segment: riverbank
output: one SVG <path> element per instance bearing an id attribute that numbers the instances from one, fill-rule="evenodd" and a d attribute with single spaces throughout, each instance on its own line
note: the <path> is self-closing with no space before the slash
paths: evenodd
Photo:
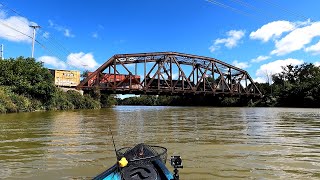
<path id="1" fill-rule="evenodd" d="M 55 87 L 52 76 L 47 68 L 43 67 L 42 63 L 36 61 L 32 58 L 27 58 L 19 57 L 15 59 L 12 58 L 4 60 L 0 60 L 0 113 L 24 112 L 28 112 L 40 110 L 57 110 L 80 109 L 97 109 L 114 105 L 137 105 L 160 106 L 193 106 L 242 107 L 246 106 L 255 107 L 305 107 L 320 108 L 320 68 L 312 64 L 304 64 L 297 66 L 293 66 L 289 65 L 283 68 L 283 72 L 269 76 L 273 83 L 255 83 L 265 97 L 258 99 L 251 99 L 247 97 L 229 97 L 189 96 L 154 96 L 142 95 L 139 97 L 134 97 L 123 99 L 116 99 L 111 95 L 102 94 L 97 90 L 93 90 L 86 94 L 82 95 L 78 92 L 72 90 L 65 92 Z"/>
<path id="2" fill-rule="evenodd" d="M 94 99 L 88 95 L 81 95 L 79 92 L 71 90 L 64 92 L 60 89 L 56 88 L 53 96 L 47 101 L 42 101 L 38 99 L 18 94 L 12 91 L 13 87 L 0 86 L 0 113 L 9 113 L 24 112 L 28 112 L 48 110 L 61 110 L 84 109 L 97 109 L 101 108 L 100 102 Z"/>
<path id="3" fill-rule="evenodd" d="M 60 88 L 55 87 L 53 77 L 47 68 L 43 67 L 43 64 L 34 60 L 36 59 L 30 58 L 19 57 L 15 59 L 11 58 L 10 59 L 0 60 L 0 113 L 29 112 L 43 110 L 56 110 L 79 109 L 97 109 L 101 108 L 100 100 L 100 96 L 93 97 L 89 94 L 81 95 L 79 92 L 71 90 L 64 92 Z"/>

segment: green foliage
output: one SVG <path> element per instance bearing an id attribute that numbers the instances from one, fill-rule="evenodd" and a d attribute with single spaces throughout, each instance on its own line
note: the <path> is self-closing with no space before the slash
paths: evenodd
<path id="1" fill-rule="evenodd" d="M 81 75 L 82 78 L 84 78 L 88 77 L 89 72 L 90 71 L 87 70 L 83 71 L 83 73 Z"/>
<path id="2" fill-rule="evenodd" d="M 310 63 L 305 63 L 305 64 L 294 66 L 290 65 L 283 67 L 283 71 L 272 76 L 273 84 L 269 86 L 265 84 L 259 84 L 259 88 L 265 94 L 265 98 L 256 105 L 261 106 L 274 106 L 297 107 L 320 107 L 320 84 L 319 86 L 320 78 L 320 68 Z"/>
<path id="3" fill-rule="evenodd" d="M 44 102 L 50 99 L 54 93 L 55 87 L 53 82 L 53 78 L 48 69 L 44 68 L 40 62 L 36 62 L 34 58 L 27 58 L 19 57 L 16 59 L 11 58 L 7 60 L 0 60 L 0 86 L 12 86 L 12 91 L 20 95 L 29 96 L 33 98 L 40 99 Z"/>
<path id="4" fill-rule="evenodd" d="M 234 106 L 238 104 L 239 104 L 239 98 L 230 97 L 226 97 L 224 98 L 223 98 L 221 102 L 221 106 L 225 107 L 229 107 Z"/>
<path id="5" fill-rule="evenodd" d="M 114 95 L 105 94 L 101 94 L 100 102 L 102 107 L 109 107 L 115 105 L 117 103 L 115 97 L 114 99 Z"/>
<path id="6" fill-rule="evenodd" d="M 61 90 L 57 90 L 55 94 L 51 100 L 47 103 L 47 109 L 50 110 L 59 110 L 78 109 L 96 109 L 100 108 L 100 103 L 92 98 L 88 95 L 82 95 L 78 92 L 73 90 L 70 90 L 66 92 L 64 92 Z"/>
<path id="7" fill-rule="evenodd" d="M 99 101 L 101 97 L 101 93 L 99 88 L 95 86 L 94 86 L 92 90 L 89 91 L 89 94 L 94 100 Z"/>
<path id="8" fill-rule="evenodd" d="M 100 108 L 100 104 L 99 101 L 97 101 L 89 95 L 82 95 L 78 92 L 73 90 L 68 90 L 66 94 L 67 96 L 67 100 L 73 104 L 75 109 L 96 109 Z"/>
<path id="9" fill-rule="evenodd" d="M 83 96 L 75 91 L 64 92 L 54 86 L 53 78 L 48 69 L 43 67 L 41 63 L 36 61 L 32 58 L 27 58 L 19 57 L 15 59 L 0 60 L 0 113 L 19 112 L 23 111 L 26 112 L 37 110 L 56 110 L 79 109 L 89 108 L 94 109 L 100 108 L 100 102 L 87 95 Z M 94 92 L 95 98 L 99 99 L 100 97 L 99 92 Z"/>
<path id="10" fill-rule="evenodd" d="M 0 111 L 1 113 L 18 112 L 17 106 L 13 103 L 10 97 L 10 90 L 8 88 L 2 87 L 0 89 Z"/>
<path id="11" fill-rule="evenodd" d="M 250 100 L 251 99 L 243 99 L 236 97 L 225 97 L 221 98 L 214 96 L 163 96 L 147 95 L 143 95 L 139 97 L 132 97 L 121 100 L 122 99 L 118 99 L 118 104 L 121 105 L 136 105 L 157 106 L 247 106 Z"/>
<path id="12" fill-rule="evenodd" d="M 85 99 L 83 101 L 85 105 L 86 110 L 87 109 L 100 109 L 101 107 L 101 105 L 99 101 L 97 101 L 94 99 L 89 95 L 88 95 L 81 96 Z"/>
<path id="13" fill-rule="evenodd" d="M 269 107 L 273 106 L 296 107 L 320 107 L 320 68 L 309 63 L 304 64 L 295 66 L 289 65 L 283 68 L 283 72 L 272 75 L 273 84 L 269 85 L 268 83 L 256 83 L 257 86 L 264 95 L 263 98 L 258 100 L 248 99 L 244 97 L 239 98 L 233 97 L 219 97 L 221 98 L 206 96 L 201 97 L 197 96 L 171 97 L 164 98 L 155 96 L 145 96 L 130 98 L 119 101 L 119 104 L 132 105 L 192 105 L 225 106 L 256 106 Z"/>
<path id="14" fill-rule="evenodd" d="M 69 100 L 67 94 L 61 90 L 60 89 L 56 91 L 56 92 L 53 96 L 46 104 L 46 109 L 49 110 L 61 110 L 74 109 L 75 107 Z"/>
<path id="15" fill-rule="evenodd" d="M 32 103 L 30 99 L 21 95 L 15 94 L 14 93 L 11 97 L 12 102 L 16 105 L 18 111 L 29 112 L 30 112 L 34 110 L 32 106 Z"/>
<path id="16" fill-rule="evenodd" d="M 72 104 L 73 104 L 75 109 L 81 109 L 85 108 L 84 99 L 82 95 L 78 92 L 76 91 L 70 90 L 66 92 L 66 100 L 67 100 Z"/>
<path id="17" fill-rule="evenodd" d="M 138 105 L 155 106 L 160 105 L 158 102 L 158 97 L 153 95 L 142 95 L 139 97 L 132 97 L 126 98 L 122 100 L 119 101 L 118 104 L 125 105 Z M 160 104 L 162 105 L 164 104 Z"/>

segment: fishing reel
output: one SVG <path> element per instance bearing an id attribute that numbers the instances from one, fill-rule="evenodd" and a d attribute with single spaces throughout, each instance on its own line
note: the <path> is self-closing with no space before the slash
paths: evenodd
<path id="1" fill-rule="evenodd" d="M 179 170 L 177 169 L 182 168 L 183 168 L 182 164 L 182 160 L 180 156 L 171 156 L 170 162 L 172 167 L 174 168 L 174 173 L 173 177 L 174 176 L 173 180 L 179 180 Z"/>

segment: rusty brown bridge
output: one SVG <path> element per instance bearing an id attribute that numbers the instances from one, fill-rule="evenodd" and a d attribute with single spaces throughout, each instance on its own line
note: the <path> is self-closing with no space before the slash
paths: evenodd
<path id="1" fill-rule="evenodd" d="M 213 96 L 217 95 L 226 96 L 249 96 L 262 97 L 261 93 L 248 73 L 244 70 L 226 63 L 214 58 L 174 52 L 157 52 L 153 53 L 119 54 L 113 56 L 101 66 L 93 72 L 89 72 L 87 77 L 76 87 L 81 90 L 87 91 L 94 88 L 107 93 L 118 94 L 148 94 L 171 95 L 209 95 Z"/>

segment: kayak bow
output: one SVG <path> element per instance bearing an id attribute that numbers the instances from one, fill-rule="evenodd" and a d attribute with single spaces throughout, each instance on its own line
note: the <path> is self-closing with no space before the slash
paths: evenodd
<path id="1" fill-rule="evenodd" d="M 97 176 L 92 179 L 95 180 L 140 180 L 144 179 L 153 180 L 175 180 L 179 179 L 178 171 L 177 169 L 182 167 L 181 163 L 182 163 L 180 156 L 173 156 L 171 160 L 171 164 L 175 169 L 173 174 L 169 171 L 165 165 L 167 157 L 167 149 L 163 147 L 159 146 L 151 146 L 144 144 L 139 144 L 130 148 L 128 147 L 122 148 L 116 151 L 116 154 L 119 162 Z"/>

